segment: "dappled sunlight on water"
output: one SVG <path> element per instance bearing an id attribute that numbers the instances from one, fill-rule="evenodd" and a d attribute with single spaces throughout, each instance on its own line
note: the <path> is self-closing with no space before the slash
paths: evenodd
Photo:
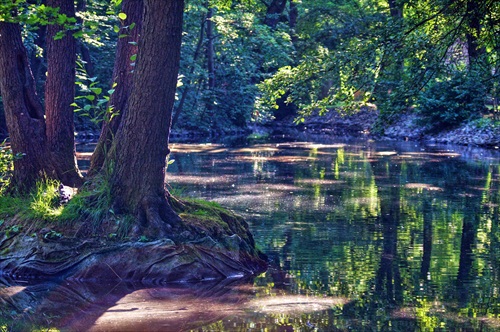
<path id="1" fill-rule="evenodd" d="M 30 317 L 37 326 L 57 326 L 68 329 L 99 331 L 339 331 L 494 331 L 500 328 L 500 178 L 500 156 L 498 152 L 468 147 L 425 145 L 408 142 L 380 142 L 360 141 L 351 143 L 278 142 L 233 147 L 215 144 L 173 144 L 167 176 L 168 186 L 175 195 L 196 197 L 219 203 L 244 216 L 248 222 L 258 247 L 268 256 L 270 267 L 267 272 L 246 282 L 231 281 L 200 285 L 140 286 L 123 284 L 102 287 L 76 284 L 38 285 L 7 285 L 0 290 L 4 305 L 12 306 L 6 317 Z M 88 165 L 89 149 L 79 155 L 81 165 Z"/>

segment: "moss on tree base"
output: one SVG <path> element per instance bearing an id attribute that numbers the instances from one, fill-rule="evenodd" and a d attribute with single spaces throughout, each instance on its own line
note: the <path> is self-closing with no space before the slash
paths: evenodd
<path id="1" fill-rule="evenodd" d="M 73 222 L 69 228 L 56 223 L 33 222 L 28 228 L 26 220 L 16 229 L 15 218 L 8 220 L 0 228 L 0 274 L 17 279 L 38 279 L 59 278 L 81 280 L 117 280 L 161 283 L 184 282 L 192 282 L 250 276 L 264 271 L 267 265 L 262 254 L 256 250 L 254 241 L 246 223 L 242 218 L 212 203 L 193 201 L 176 201 L 175 207 L 183 222 L 177 229 L 173 229 L 171 238 L 154 239 L 154 234 L 135 238 L 127 236 L 109 236 L 118 228 L 117 223 L 109 220 L 98 225 L 88 222 Z"/>

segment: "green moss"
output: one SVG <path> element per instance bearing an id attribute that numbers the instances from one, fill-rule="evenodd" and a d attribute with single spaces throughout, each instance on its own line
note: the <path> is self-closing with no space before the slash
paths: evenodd
<path id="1" fill-rule="evenodd" d="M 177 206 L 177 212 L 187 226 L 212 235 L 220 235 L 225 234 L 230 235 L 235 233 L 244 238 L 248 237 L 248 232 L 245 221 L 241 217 L 222 207 L 218 203 L 189 198 L 184 198 Z"/>

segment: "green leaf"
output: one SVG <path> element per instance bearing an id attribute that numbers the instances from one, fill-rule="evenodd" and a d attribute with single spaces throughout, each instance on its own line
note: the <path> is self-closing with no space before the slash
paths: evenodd
<path id="1" fill-rule="evenodd" d="M 91 90 L 94 94 L 98 95 L 102 93 L 102 88 L 91 88 Z"/>
<path id="2" fill-rule="evenodd" d="M 116 25 L 114 26 L 113 27 L 114 32 L 118 33 L 120 31 L 120 27 Z"/>
<path id="3" fill-rule="evenodd" d="M 118 14 L 118 16 L 121 20 L 125 20 L 127 17 L 127 15 L 125 13 L 121 12 Z"/>
<path id="4" fill-rule="evenodd" d="M 137 57 L 137 54 L 133 54 L 130 58 L 131 61 L 135 61 Z"/>
<path id="5" fill-rule="evenodd" d="M 58 31 L 54 37 L 54 40 L 60 40 L 65 36 L 65 32 L 63 31 L 59 31 L 59 33 Z"/>
<path id="6" fill-rule="evenodd" d="M 95 96 L 93 95 L 88 95 L 86 96 L 85 97 L 85 98 L 91 101 L 95 100 Z"/>
<path id="7" fill-rule="evenodd" d="M 92 107 L 92 105 L 85 105 L 83 109 L 86 111 L 89 111 Z"/>
<path id="8" fill-rule="evenodd" d="M 130 31 L 131 30 L 136 26 L 136 23 L 131 23 L 129 27 Z"/>
<path id="9" fill-rule="evenodd" d="M 119 39 L 124 38 L 128 36 L 128 34 L 120 34 L 118 37 Z"/>

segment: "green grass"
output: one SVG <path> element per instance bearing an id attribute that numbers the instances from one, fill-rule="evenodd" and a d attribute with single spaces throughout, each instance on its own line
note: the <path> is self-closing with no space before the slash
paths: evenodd
<path id="1" fill-rule="evenodd" d="M 59 193 L 58 195 L 59 182 L 51 180 L 36 183 L 36 189 L 31 195 L 30 205 L 26 212 L 26 218 L 29 219 L 41 220 L 53 222 L 57 220 L 60 217 L 64 207 L 59 204 Z"/>

